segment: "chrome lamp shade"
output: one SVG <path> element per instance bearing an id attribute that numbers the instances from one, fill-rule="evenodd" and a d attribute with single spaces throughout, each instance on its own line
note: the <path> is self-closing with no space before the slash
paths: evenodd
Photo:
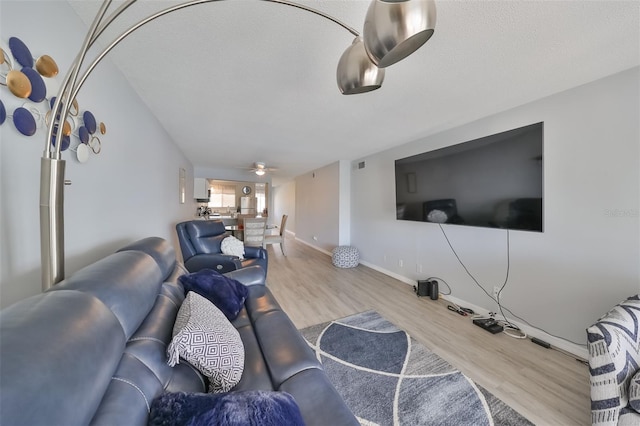
<path id="1" fill-rule="evenodd" d="M 434 0 L 403 0 L 397 1 L 373 0 L 367 12 L 363 31 L 364 43 L 367 53 L 375 65 L 381 68 L 389 66 L 405 58 L 427 42 L 434 32 L 436 19 L 436 9 Z"/>
<path id="2" fill-rule="evenodd" d="M 337 69 L 337 83 L 341 93 L 347 95 L 365 93 L 380 88 L 384 77 L 384 68 L 401 60 L 415 51 L 430 39 L 434 32 L 436 19 L 436 9 L 434 0 L 372 0 L 365 19 L 363 37 L 357 36 L 350 47 L 346 49 L 339 61 Z"/>
<path id="3" fill-rule="evenodd" d="M 380 88 L 384 77 L 384 69 L 378 68 L 370 59 L 366 52 L 362 37 L 356 37 L 351 45 L 345 51 L 338 62 L 337 71 L 337 83 L 341 93 L 347 95 L 365 93 Z"/>

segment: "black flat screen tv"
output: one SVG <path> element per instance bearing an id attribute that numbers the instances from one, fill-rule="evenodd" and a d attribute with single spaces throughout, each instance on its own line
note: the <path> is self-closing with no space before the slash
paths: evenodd
<path id="1" fill-rule="evenodd" d="M 538 123 L 400 159 L 395 161 L 396 213 L 398 220 L 428 222 L 529 231 L 543 232 L 543 122 Z"/>

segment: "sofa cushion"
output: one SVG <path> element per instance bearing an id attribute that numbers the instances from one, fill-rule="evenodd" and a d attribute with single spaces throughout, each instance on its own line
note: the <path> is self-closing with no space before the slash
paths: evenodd
<path id="1" fill-rule="evenodd" d="M 238 332 L 219 309 L 205 298 L 194 292 L 189 292 L 178 312 L 173 332 L 173 338 L 167 349 L 168 364 L 172 366 L 178 364 L 180 357 L 187 361 L 203 373 L 210 380 L 209 387 L 209 392 L 227 392 L 240 381 L 244 365 L 244 349 L 242 341 Z"/>
<path id="2" fill-rule="evenodd" d="M 312 368 L 321 369 L 321 365 L 312 349 L 297 330 L 287 315 L 282 311 L 273 311 L 259 317 L 253 326 L 272 380 L 273 384 L 276 389 L 285 381 L 299 372 Z"/>
<path id="3" fill-rule="evenodd" d="M 244 306 L 245 300 L 248 294 L 248 290 L 243 284 L 236 280 L 225 276 L 211 269 L 204 269 L 197 272 L 183 275 L 179 278 L 179 282 L 183 285 L 185 293 L 193 291 L 204 297 L 217 306 L 225 315 L 230 320 L 235 319 Z"/>
<path id="4" fill-rule="evenodd" d="M 631 381 L 629 389 L 629 401 L 630 405 L 636 412 L 640 413 L 640 369 L 634 376 Z"/>
<path id="5" fill-rule="evenodd" d="M 307 426 L 327 426 L 329 418 L 332 425 L 351 426 L 360 426 L 358 421 L 335 389 L 322 369 L 311 368 L 300 372 L 283 382 L 278 390 L 294 395 L 299 406 L 304 420 Z M 462 420 L 459 424 L 465 424 Z"/>
<path id="6" fill-rule="evenodd" d="M 149 425 L 156 426 L 165 426 L 183 424 L 193 426 L 206 426 L 210 425 L 231 426 L 259 425 L 264 426 L 303 426 L 304 422 L 299 409 L 293 397 L 285 392 L 261 391 L 247 391 L 218 394 L 192 394 L 183 392 L 162 394 L 152 402 L 150 412 Z"/>
<path id="7" fill-rule="evenodd" d="M 109 386 L 106 390 L 92 419 L 88 424 L 93 426 L 120 425 L 144 425 L 148 417 L 148 413 L 151 400 L 163 393 L 163 386 L 156 375 L 134 356 L 126 353 L 122 357 L 117 369 L 113 374 Z M 70 425 L 75 423 L 64 423 L 46 422 L 41 425 Z M 91 382 L 90 377 L 85 380 Z"/>

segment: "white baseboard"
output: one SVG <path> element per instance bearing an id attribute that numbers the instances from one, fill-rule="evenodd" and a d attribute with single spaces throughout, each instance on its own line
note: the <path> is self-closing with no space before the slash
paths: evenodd
<path id="1" fill-rule="evenodd" d="M 556 348 L 569 353 L 582 360 L 588 360 L 588 352 L 587 348 L 567 341 L 563 339 L 555 337 L 541 330 L 523 323 L 515 319 L 508 317 L 509 322 L 515 325 L 527 334 L 528 337 L 535 337 L 545 341 Z M 488 315 L 490 311 L 486 309 L 449 295 L 445 296 L 441 295 L 443 299 L 450 301 L 460 306 L 467 307 L 482 315 Z"/>
<path id="2" fill-rule="evenodd" d="M 509 318 L 509 321 L 518 327 L 530 337 L 534 337 L 546 341 L 554 347 L 571 354 L 583 360 L 588 360 L 588 352 L 587 348 L 550 335 L 545 332 L 513 319 Z M 490 311 L 486 309 L 450 295 L 442 295 L 441 293 L 440 297 L 461 306 L 471 309 L 478 314 L 483 315 L 488 315 Z M 361 261 L 360 263 L 377 271 L 394 278 L 413 287 L 418 283 L 408 278 L 365 261 Z"/>
<path id="3" fill-rule="evenodd" d="M 360 263 L 370 268 L 403 282 L 412 286 L 417 285 L 416 281 L 410 279 L 406 277 L 380 267 L 377 265 L 361 260 Z"/>
<path id="4" fill-rule="evenodd" d="M 330 256 L 333 255 L 328 251 L 323 249 L 310 243 L 305 241 L 298 238 L 295 238 L 295 240 L 307 246 L 323 253 Z"/>

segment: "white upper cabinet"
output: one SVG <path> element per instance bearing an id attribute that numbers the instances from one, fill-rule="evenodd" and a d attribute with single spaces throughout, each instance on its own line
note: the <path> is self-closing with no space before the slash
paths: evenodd
<path id="1" fill-rule="evenodd" d="M 204 199 L 208 198 L 208 196 L 207 179 L 203 178 L 194 178 L 194 198 L 197 199 Z"/>

